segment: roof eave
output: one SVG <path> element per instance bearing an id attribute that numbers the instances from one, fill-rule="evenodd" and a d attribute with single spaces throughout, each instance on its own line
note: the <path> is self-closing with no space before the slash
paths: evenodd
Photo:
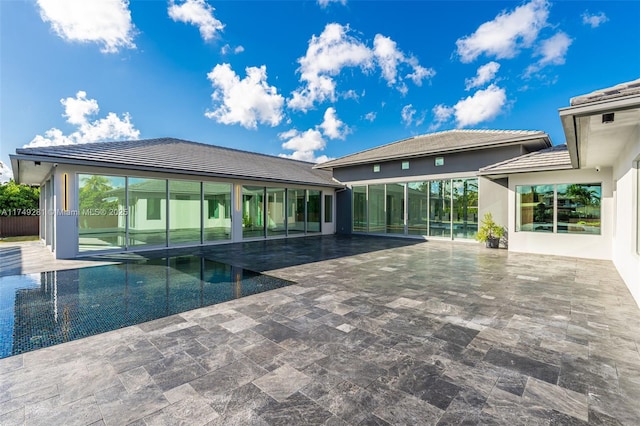
<path id="1" fill-rule="evenodd" d="M 71 159 L 63 157 L 25 154 L 10 155 L 12 165 L 14 170 L 19 170 L 19 161 L 37 161 L 73 165 L 123 169 L 128 170 L 155 172 L 197 176 L 203 176 L 230 179 L 237 179 L 276 183 L 306 185 L 309 186 L 323 186 L 343 189 L 344 185 L 328 181 L 324 182 L 295 181 L 284 179 L 275 179 L 260 177 L 226 174 L 197 171 L 190 171 L 178 169 L 152 167 L 99 161 Z"/>
<path id="2" fill-rule="evenodd" d="M 636 108 L 640 107 L 640 94 L 623 97 L 619 97 L 611 99 L 605 99 L 558 109 L 565 136 L 567 146 L 570 156 L 572 165 L 575 169 L 580 167 L 580 133 L 578 121 L 579 118 L 602 114 L 608 112 L 615 111 L 619 111 Z"/>
<path id="3" fill-rule="evenodd" d="M 515 137 L 497 142 L 493 142 L 467 147 L 462 147 L 440 150 L 427 151 L 419 153 L 402 154 L 393 156 L 382 156 L 363 160 L 359 160 L 333 165 L 329 162 L 317 164 L 312 168 L 323 169 L 331 169 L 361 165 L 384 161 L 406 159 L 443 154 L 472 151 L 489 147 L 512 145 L 521 142 L 533 141 L 538 139 L 544 142 L 547 147 L 553 146 L 547 133 L 541 132 L 536 134 L 525 137 Z"/>
<path id="4" fill-rule="evenodd" d="M 480 170 L 478 174 L 481 176 L 490 176 L 494 175 L 507 176 L 512 174 L 541 172 L 552 171 L 570 170 L 574 168 L 572 165 L 565 165 L 563 166 L 558 166 L 536 167 L 525 167 L 507 170 L 503 169 L 489 170 Z"/>

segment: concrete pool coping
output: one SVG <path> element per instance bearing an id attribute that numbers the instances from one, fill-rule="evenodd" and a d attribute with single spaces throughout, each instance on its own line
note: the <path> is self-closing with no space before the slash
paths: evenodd
<path id="1" fill-rule="evenodd" d="M 0 360 L 0 424 L 154 424 L 183 421 L 189 424 L 448 424 L 465 422 L 469 424 L 637 424 L 640 420 L 640 328 L 640 311 L 610 261 L 522 254 L 486 249 L 480 245 L 361 236 L 341 237 L 328 236 L 213 246 L 208 248 L 171 250 L 170 254 L 197 252 L 216 260 L 297 282 L 299 284 Z M 29 271 L 36 273 L 40 255 L 42 268 L 87 265 L 88 261 L 56 261 L 36 243 L 17 243 Z M 167 251 L 145 252 L 148 257 L 166 256 Z"/>

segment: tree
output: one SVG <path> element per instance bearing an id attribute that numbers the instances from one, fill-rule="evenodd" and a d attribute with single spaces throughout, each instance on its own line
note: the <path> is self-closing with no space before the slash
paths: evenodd
<path id="1" fill-rule="evenodd" d="M 112 199 L 108 202 L 109 196 L 107 193 L 113 189 L 113 187 L 110 180 L 106 177 L 98 175 L 92 175 L 81 179 L 81 187 L 79 191 L 79 207 L 81 212 L 90 209 L 111 209 L 119 207 L 117 201 Z"/>
<path id="2" fill-rule="evenodd" d="M 12 179 L 4 184 L 0 184 L 0 212 L 3 210 L 35 210 L 39 208 L 40 187 L 32 187 L 25 185 L 18 185 Z"/>

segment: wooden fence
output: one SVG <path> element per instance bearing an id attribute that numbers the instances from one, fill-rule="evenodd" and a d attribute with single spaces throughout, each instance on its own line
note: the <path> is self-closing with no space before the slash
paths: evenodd
<path id="1" fill-rule="evenodd" d="M 0 238 L 19 236 L 35 236 L 39 235 L 39 224 L 40 216 L 17 216 L 1 217 L 0 215 Z"/>

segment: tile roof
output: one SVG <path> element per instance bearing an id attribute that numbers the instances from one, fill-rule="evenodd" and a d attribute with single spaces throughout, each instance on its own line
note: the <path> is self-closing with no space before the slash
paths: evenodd
<path id="1" fill-rule="evenodd" d="M 600 89 L 588 94 L 575 97 L 570 100 L 570 105 L 575 106 L 622 97 L 633 95 L 640 95 L 640 79 L 619 84 L 610 88 Z"/>
<path id="2" fill-rule="evenodd" d="M 347 166 L 366 163 L 396 159 L 475 149 L 512 143 L 525 142 L 533 143 L 538 150 L 551 145 L 548 135 L 540 131 L 485 130 L 465 130 L 458 129 L 416 136 L 349 155 L 314 166 L 321 169 Z"/>
<path id="3" fill-rule="evenodd" d="M 542 171 L 571 169 L 572 167 L 567 145 L 559 145 L 527 154 L 484 167 L 480 169 L 480 175 L 486 175 Z"/>
<path id="4" fill-rule="evenodd" d="M 16 156 L 28 155 L 42 158 L 46 161 L 55 161 L 60 163 L 83 164 L 130 169 L 163 171 L 163 172 L 234 178 L 243 178 L 255 180 L 340 187 L 329 171 L 314 169 L 311 163 L 194 142 L 171 138 L 161 138 L 142 140 L 107 142 L 71 145 L 26 148 L 16 149 Z"/>

